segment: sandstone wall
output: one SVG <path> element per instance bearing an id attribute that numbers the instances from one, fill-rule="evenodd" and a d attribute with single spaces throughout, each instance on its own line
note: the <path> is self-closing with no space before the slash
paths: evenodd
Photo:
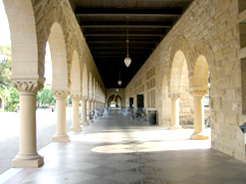
<path id="1" fill-rule="evenodd" d="M 148 92 L 148 81 L 145 76 L 151 67 L 155 67 L 155 76 L 153 77 L 154 83 L 151 88 L 154 90 L 155 98 L 155 107 L 158 111 L 158 116 L 159 124 L 170 125 L 170 119 L 171 115 L 170 108 L 170 99 L 167 98 L 170 91 L 170 75 L 172 67 L 173 56 L 179 49 L 183 52 L 186 58 L 189 76 L 189 89 L 192 89 L 194 66 L 198 57 L 201 55 L 205 56 L 207 62 L 209 67 L 210 82 L 210 98 L 212 141 L 212 147 L 216 149 L 241 160 L 245 160 L 244 137 L 239 127 L 243 122 L 244 117 L 242 114 L 242 96 L 241 63 L 239 54 L 240 48 L 240 44 L 238 0 L 195 0 L 177 23 L 155 50 L 135 76 L 131 81 L 126 88 L 126 100 L 131 96 L 136 97 L 137 93 L 135 85 L 137 81 L 141 78 L 144 91 L 140 92 L 146 95 Z"/>

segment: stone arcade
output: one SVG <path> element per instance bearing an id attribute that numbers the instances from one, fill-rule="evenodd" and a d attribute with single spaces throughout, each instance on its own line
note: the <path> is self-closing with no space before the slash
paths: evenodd
<path id="1" fill-rule="evenodd" d="M 244 136 L 239 126 L 246 122 L 245 60 L 246 56 L 245 39 L 246 6 L 243 0 L 194 0 L 183 15 L 150 56 L 123 91 L 121 103 L 128 107 L 130 103 L 129 99 L 133 98 L 136 105 L 137 94 L 144 94 L 145 108 L 155 108 L 158 112 L 158 124 L 175 129 L 181 128 L 180 120 L 190 119 L 194 120 L 194 132 L 191 139 L 209 139 L 203 132 L 204 127 L 204 111 L 201 99 L 210 91 L 211 140 L 213 148 L 245 162 L 245 143 Z M 75 17 L 71 6 L 67 0 L 3 0 L 10 27 L 13 63 L 11 80 L 13 85 L 20 92 L 20 151 L 12 163 L 12 167 L 38 167 L 43 164 L 43 157 L 37 153 L 36 136 L 36 93 L 43 88 L 44 80 L 44 61 L 46 42 L 50 45 L 53 69 L 53 75 L 52 92 L 56 96 L 57 122 L 57 129 L 52 141 L 59 142 L 66 142 L 70 140 L 66 128 L 66 98 L 70 94 L 73 105 L 73 123 L 70 131 L 81 131 L 80 124 L 87 125 L 86 115 L 87 105 L 89 110 L 106 106 L 110 97 L 113 93 L 111 89 L 106 89 L 94 61 L 88 46 Z M 82 104 L 81 122 L 79 122 L 79 100 Z"/>

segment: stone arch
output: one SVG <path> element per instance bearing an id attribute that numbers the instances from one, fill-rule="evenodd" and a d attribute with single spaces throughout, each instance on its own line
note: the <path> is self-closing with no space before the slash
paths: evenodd
<path id="1" fill-rule="evenodd" d="M 86 64 L 84 64 L 82 76 L 82 96 L 86 98 L 88 98 L 89 91 L 88 86 L 89 88 L 88 79 L 88 73 Z"/>
<path id="2" fill-rule="evenodd" d="M 80 72 L 81 74 L 80 69 L 79 56 L 77 50 L 75 50 L 73 56 L 71 71 L 71 94 L 81 94 L 81 83 L 82 85 L 81 81 Z"/>
<path id="3" fill-rule="evenodd" d="M 110 107 L 110 103 L 114 100 L 116 100 L 116 105 L 118 105 L 118 107 L 121 107 L 122 103 L 122 97 L 121 96 L 117 94 L 117 95 L 114 94 L 109 96 L 107 101 L 108 103 L 108 107 Z"/>
<path id="4" fill-rule="evenodd" d="M 212 49 L 208 43 L 205 39 L 203 39 L 199 41 L 198 42 L 194 48 L 193 49 L 191 53 L 192 57 L 190 59 L 190 65 L 189 72 L 190 80 L 190 84 L 192 84 L 194 83 L 193 80 L 195 65 L 199 56 L 203 56 L 206 60 L 208 65 L 209 75 L 210 75 L 211 83 L 212 84 L 213 71 L 215 67 L 214 66 L 214 55 Z"/>
<path id="5" fill-rule="evenodd" d="M 197 60 L 194 67 L 193 77 L 193 82 L 192 87 L 195 88 L 206 88 L 208 87 L 208 83 L 209 71 L 208 64 L 206 58 L 202 55 L 200 55 L 197 59 Z"/>
<path id="6" fill-rule="evenodd" d="M 61 27 L 58 23 L 54 23 L 51 29 L 48 41 L 49 41 L 50 48 L 52 61 L 52 89 L 56 90 L 57 89 L 67 89 L 69 88 L 68 79 L 68 75 L 67 58 L 67 54 L 66 50 L 65 41 Z"/>
<path id="7" fill-rule="evenodd" d="M 170 79 L 170 85 L 169 87 L 170 93 L 181 93 L 181 78 L 183 67 L 183 66 L 186 62 L 186 59 L 184 53 L 180 50 L 178 50 L 175 54 L 172 63 Z"/>
<path id="8" fill-rule="evenodd" d="M 190 48 L 187 40 L 184 36 L 180 34 L 180 35 L 177 36 L 173 42 L 171 50 L 170 59 L 170 68 L 169 72 L 171 72 L 171 71 L 173 67 L 173 63 L 175 56 L 177 53 L 177 51 L 181 51 L 183 55 L 186 60 L 187 61 L 191 60 L 190 59 Z M 168 77 L 168 81 L 170 84 L 170 78 L 171 74 L 170 73 L 167 75 Z M 187 62 L 188 66 L 188 70 L 189 68 L 189 63 Z"/>
<path id="9" fill-rule="evenodd" d="M 36 32 L 37 37 L 38 49 L 38 69 L 40 76 L 44 76 L 44 61 L 46 44 L 48 40 L 51 33 L 51 29 L 55 23 L 59 24 L 62 31 L 65 44 L 66 55 L 67 63 L 67 68 L 68 66 L 67 73 L 68 79 L 70 78 L 70 74 L 72 62 L 73 53 L 74 49 L 71 47 L 73 40 L 74 34 L 68 34 L 71 32 L 82 31 L 78 28 L 77 23 L 70 5 L 68 1 L 61 1 L 57 2 L 56 0 L 47 0 L 39 1 L 35 0 L 37 1 L 32 1 L 32 5 L 35 16 L 35 21 L 37 33 Z M 68 80 L 68 86 L 70 86 L 70 80 Z M 79 40 L 83 40 L 80 37 Z M 22 4 L 25 4 L 26 0 L 25 2 Z"/>
<path id="10" fill-rule="evenodd" d="M 214 62 L 214 58 L 212 50 L 206 40 L 203 39 L 198 42 L 194 48 L 192 52 L 191 65 L 192 66 L 190 72 L 190 85 L 191 83 L 190 90 L 191 92 L 194 97 L 194 132 L 192 136 L 190 137 L 193 139 L 208 139 L 209 137 L 204 132 L 204 117 L 205 119 L 204 106 L 202 100 L 205 95 L 209 92 L 209 89 L 208 78 L 212 79 L 210 75 L 214 72 L 209 69 L 213 69 Z M 210 80 L 211 84 L 212 84 L 213 80 Z"/>
<path id="11" fill-rule="evenodd" d="M 12 82 L 19 80 L 23 80 L 36 81 L 38 80 L 39 88 L 42 88 L 44 81 L 44 65 L 39 65 L 38 45 L 37 28 L 35 19 L 35 15 L 33 5 L 31 0 L 22 0 L 18 1 L 10 0 L 3 0 L 3 2 L 8 20 L 9 24 L 10 34 L 11 38 L 12 56 L 12 74 L 11 78 Z M 45 60 L 43 58 L 42 62 Z M 22 10 L 25 9 L 25 11 Z"/>

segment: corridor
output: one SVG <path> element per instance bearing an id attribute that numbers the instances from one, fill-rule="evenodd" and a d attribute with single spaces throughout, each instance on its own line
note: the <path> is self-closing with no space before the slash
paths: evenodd
<path id="1" fill-rule="evenodd" d="M 43 166 L 39 168 L 12 168 L 0 176 L 0 183 L 11 184 L 15 184 L 19 183 L 26 184 L 66 184 L 70 183 L 77 184 L 120 184 L 124 183 L 137 184 L 145 184 L 149 183 L 164 184 L 246 184 L 246 165 L 242 162 L 214 150 L 210 149 L 210 140 L 205 140 L 197 141 L 188 139 L 192 133 L 191 129 L 175 130 L 168 130 L 164 127 L 158 126 L 151 126 L 144 122 L 139 122 L 130 120 L 119 112 L 113 111 L 111 114 L 92 123 L 88 126 L 83 128 L 83 132 L 79 133 L 68 132 L 72 141 L 68 143 L 57 143 L 53 142 L 38 152 L 44 157 L 45 162 Z"/>

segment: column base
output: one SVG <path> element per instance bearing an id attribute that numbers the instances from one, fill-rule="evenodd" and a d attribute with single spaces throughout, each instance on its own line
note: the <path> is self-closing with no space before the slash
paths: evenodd
<path id="1" fill-rule="evenodd" d="M 170 130 L 178 130 L 182 129 L 182 126 L 178 125 L 172 125 L 170 128 Z"/>
<path id="2" fill-rule="evenodd" d="M 31 160 L 25 159 L 20 159 L 16 158 L 12 160 L 12 165 L 10 165 L 14 168 L 36 168 L 42 166 L 44 162 L 44 157 L 42 156 L 39 157 L 41 158 L 33 159 L 29 159 Z"/>
<path id="3" fill-rule="evenodd" d="M 82 130 L 83 129 L 79 126 L 73 127 L 75 126 L 71 126 L 70 128 L 70 132 L 71 131 L 81 132 Z"/>
<path id="4" fill-rule="evenodd" d="M 54 134 L 53 139 L 52 141 L 55 142 L 70 142 L 70 137 L 67 135 L 55 135 Z"/>
<path id="5" fill-rule="evenodd" d="M 82 121 L 81 120 L 80 125 L 88 126 L 90 124 L 86 121 Z"/>
<path id="6" fill-rule="evenodd" d="M 209 136 L 208 136 L 203 133 L 193 133 L 190 138 L 194 140 L 208 140 L 209 138 Z"/>

